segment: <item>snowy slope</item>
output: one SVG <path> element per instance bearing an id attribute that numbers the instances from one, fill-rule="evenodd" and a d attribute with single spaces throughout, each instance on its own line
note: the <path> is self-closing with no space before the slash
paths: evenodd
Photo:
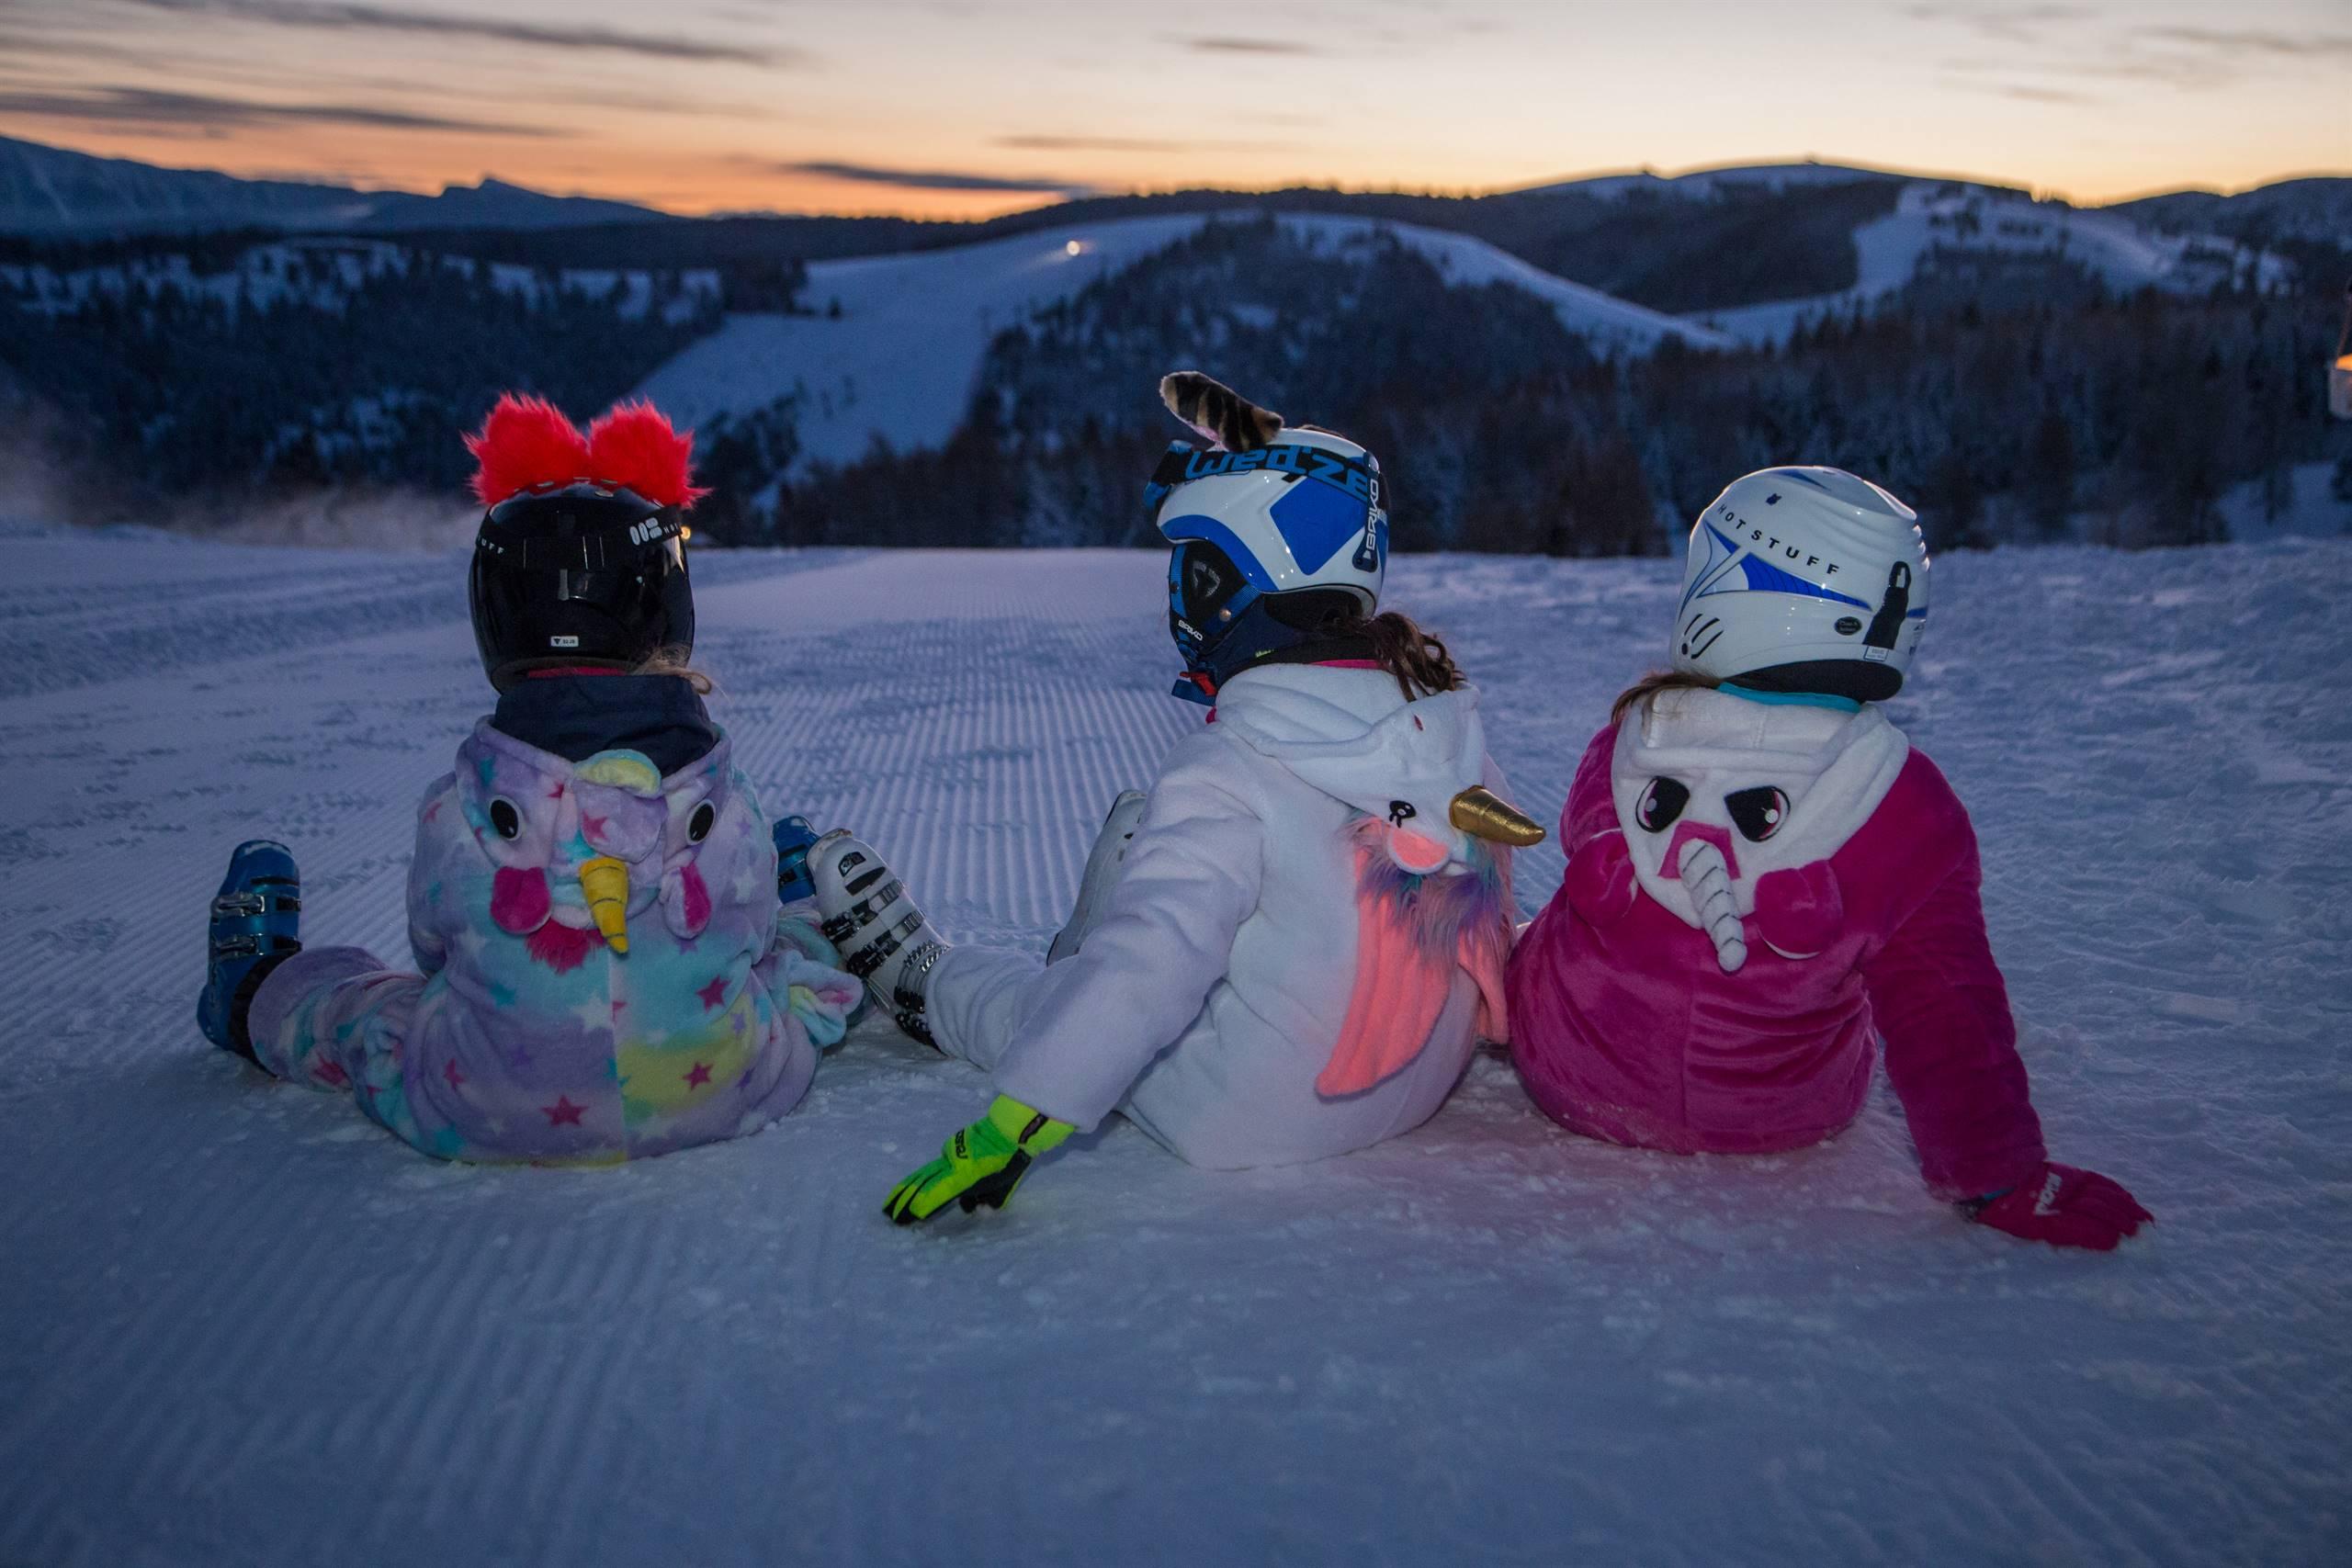
<path id="1" fill-rule="evenodd" d="M 1945 558 L 1924 670 L 1896 714 L 1972 802 L 1986 854 L 1991 927 L 2054 1149 L 2129 1180 L 2160 1224 L 2114 1257 L 2058 1253 L 1967 1227 L 1923 1195 L 1884 1089 L 1846 1136 L 1780 1158 L 1671 1158 L 1577 1141 L 1539 1118 L 1490 1058 L 1429 1127 L 1368 1154 L 1295 1170 L 1191 1171 L 1121 1123 L 1050 1161 L 1008 1214 L 910 1235 L 876 1213 L 884 1188 L 987 1100 L 978 1075 L 876 1028 L 829 1057 L 805 1110 L 761 1137 L 617 1171 L 493 1171 L 430 1166 L 325 1097 L 266 1083 L 201 1043 L 190 1022 L 204 904 L 232 841 L 268 829 L 303 857 L 311 937 L 396 948 L 413 802 L 485 700 L 464 621 L 459 558 L 308 552 L 64 535 L 11 538 L 0 621 L 0 751 L 10 762 L 0 975 L 12 999 L 0 1115 L 0 1562 L 30 1564 L 1179 1562 L 2340 1563 L 2352 1516 L 2352 1226 L 2351 713 L 2330 681 L 2346 648 L 2328 586 L 2352 571 L 2352 543 L 2290 543 L 2127 556 L 2071 548 Z M 700 557 L 705 659 L 728 685 L 718 705 L 770 807 L 860 825 L 893 856 L 952 937 L 1040 942 L 1061 918 L 1095 818 L 1197 714 L 1170 699 L 1159 558 L 1072 554 Z M 1611 693 L 1654 659 L 1678 574 L 1669 564 L 1402 558 L 1393 594 L 1450 637 L 1487 688 L 1495 744 L 1526 806 L 1548 818 Z M 1550 850 L 1523 862 L 1530 901 L 1559 875 Z"/>
<path id="2" fill-rule="evenodd" d="M 2268 288 L 2283 286 L 2291 275 L 2286 259 L 2213 236 L 2160 234 L 2118 214 L 2036 202 L 2022 194 L 1986 187 L 1917 181 L 1903 187 L 1894 211 L 1854 230 L 1860 272 L 1855 288 L 1840 292 L 1702 313 L 1690 318 L 1748 343 L 1778 343 L 1800 322 L 1871 306 L 1910 282 L 1933 250 L 2060 255 L 2079 264 L 2118 293 L 2152 286 L 2195 293 L 2229 282 Z"/>
<path id="3" fill-rule="evenodd" d="M 951 249 L 813 264 L 805 298 L 820 312 L 838 299 L 841 318 L 743 315 L 683 351 L 638 389 L 686 423 L 755 412 L 789 395 L 802 398 L 797 424 L 805 459 L 839 462 L 863 456 L 877 438 L 901 450 L 944 444 L 966 412 L 975 376 L 989 340 L 1033 310 L 1075 293 L 1102 275 L 1143 260 L 1215 219 L 1187 214 L 1076 224 Z M 1566 327 L 1603 349 L 1645 353 L 1668 335 L 1705 347 L 1729 341 L 1709 331 L 1551 276 L 1474 239 L 1411 225 L 1377 225 L 1430 259 L 1457 284 L 1508 281 L 1551 303 Z M 1283 221 L 1332 245 L 1361 241 L 1375 231 L 1369 220 L 1295 216 Z"/>

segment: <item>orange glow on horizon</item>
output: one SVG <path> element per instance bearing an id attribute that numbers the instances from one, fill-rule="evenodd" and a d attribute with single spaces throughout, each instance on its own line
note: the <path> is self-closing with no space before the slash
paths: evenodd
<path id="1" fill-rule="evenodd" d="M 2188 186 L 2233 190 L 2343 165 L 2352 146 L 2335 62 L 2352 40 L 2309 20 L 2305 0 L 2244 0 L 2225 28 L 2197 0 L 2142 0 L 2127 17 L 2073 7 L 1965 8 L 1796 0 L 1766 18 L 1715 0 L 1653 0 L 1639 11 L 1486 0 L 1476 18 L 1416 5 L 1329 12 L 1310 0 L 1280 29 L 1238 0 L 1204 0 L 1182 14 L 1111 0 L 1000 0 L 971 9 L 906 0 L 749 8 L 740 0 L 680 0 L 656 16 L 617 0 L 382 0 L 353 7 L 306 0 L 211 0 L 197 10 L 130 0 L 28 0 L 12 8 L 0 74 L 0 132 L 91 153 L 242 175 L 429 192 L 490 176 L 552 194 L 599 197 L 684 214 L 747 210 L 972 220 L 1051 204 L 1069 191 L 1268 190 L 1300 185 L 1467 195 L 1652 165 L 1670 171 L 1804 159 L 1970 176 L 2094 203 Z"/>

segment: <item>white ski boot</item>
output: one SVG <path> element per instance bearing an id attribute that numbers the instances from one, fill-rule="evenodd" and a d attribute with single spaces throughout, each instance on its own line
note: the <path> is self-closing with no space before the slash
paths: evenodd
<path id="1" fill-rule="evenodd" d="M 805 868 L 814 888 L 824 935 L 842 953 L 842 968 L 864 981 L 876 1004 L 889 1012 L 901 1031 L 923 1043 L 936 1045 L 928 1027 L 925 1004 L 929 974 L 949 949 L 906 894 L 901 882 L 867 844 L 839 829 L 825 835 L 808 851 Z"/>
<path id="2" fill-rule="evenodd" d="M 1123 868 L 1125 854 L 1144 812 L 1147 797 L 1143 792 L 1129 790 L 1117 795 L 1092 847 L 1083 872 L 1080 891 L 1068 922 L 1051 942 L 1046 961 L 1048 966 L 1075 953 L 1096 923 Z"/>

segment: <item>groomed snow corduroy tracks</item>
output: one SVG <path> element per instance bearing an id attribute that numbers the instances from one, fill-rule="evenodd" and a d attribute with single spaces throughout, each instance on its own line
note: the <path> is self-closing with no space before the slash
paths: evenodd
<path id="1" fill-rule="evenodd" d="M 235 840 L 271 830 L 302 858 L 311 936 L 396 947 L 413 804 L 485 700 L 463 619 L 462 561 L 42 534 L 12 537 L 0 632 L 0 739 L 11 809 L 0 827 L 0 978 L 11 1001 L 0 1103 L 0 1564 L 1510 1562 L 2340 1562 L 2352 1530 L 2352 733 L 2337 594 L 2352 546 L 2303 543 L 2131 557 L 2061 549 L 1941 560 L 1925 668 L 1895 714 L 1971 802 L 1986 851 L 1990 918 L 2054 1152 L 2132 1184 L 2160 1224 L 2114 1257 L 2059 1254 L 1966 1227 L 1922 1194 L 1884 1089 L 1846 1137 L 1785 1158 L 1680 1159 L 1603 1148 L 1555 1132 L 1488 1058 L 1428 1128 L 1370 1154 L 1302 1169 L 1219 1175 L 1186 1169 L 1120 1123 L 1047 1165 L 1009 1214 L 906 1234 L 878 1216 L 882 1190 L 987 1100 L 977 1075 L 871 1027 L 829 1058 L 803 1111 L 761 1137 L 613 1172 L 480 1171 L 424 1162 L 326 1097 L 267 1084 L 202 1043 L 190 1022 L 204 903 Z M 951 936 L 1041 942 L 1061 917 L 1098 814 L 1197 713 L 1170 701 L 1157 557 L 1069 554 L 703 557 L 703 656 L 728 689 L 717 706 L 771 808 L 856 824 L 893 857 Z M 1525 806 L 1548 821 L 1608 697 L 1663 638 L 1672 567 L 1446 558 L 1401 561 L 1394 597 L 1446 632 L 1489 692 L 1490 734 Z M 1549 847 L 1523 862 L 1531 906 L 1559 874 Z"/>

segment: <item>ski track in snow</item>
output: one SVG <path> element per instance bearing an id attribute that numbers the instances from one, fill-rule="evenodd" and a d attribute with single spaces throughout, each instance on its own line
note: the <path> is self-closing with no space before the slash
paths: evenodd
<path id="1" fill-rule="evenodd" d="M 970 1556 L 1133 1562 L 2342 1562 L 2349 1523 L 2352 981 L 2352 715 L 2334 687 L 2347 645 L 2327 588 L 2352 569 L 2352 544 L 2297 542 L 2126 556 L 2069 547 L 1942 559 L 1923 669 L 1894 713 L 1970 801 L 1985 850 L 1989 913 L 2053 1153 L 2127 1180 L 2160 1223 L 2116 1256 L 2061 1253 L 1966 1226 L 1923 1193 L 1883 1082 L 1857 1127 L 1824 1146 L 1770 1159 L 1674 1158 L 1579 1141 L 1542 1120 L 1491 1055 L 1428 1127 L 1366 1154 L 1301 1168 L 1195 1172 L 1118 1122 L 1044 1166 L 1010 1213 L 905 1233 L 878 1215 L 882 1191 L 987 1103 L 985 1080 L 871 1022 L 828 1058 L 802 1111 L 761 1136 L 613 1171 L 436 1167 L 368 1126 L 346 1101 L 266 1081 L 198 1037 L 202 909 L 233 841 L 266 831 L 292 843 L 306 871 L 306 935 L 398 956 L 413 804 L 487 700 L 463 617 L 462 559 L 50 535 L 12 539 L 0 735 L 16 808 L 0 841 L 10 894 L 0 958 L 16 1023 L 0 1099 L 0 1563 L 910 1563 Z M 867 832 L 953 938 L 1040 943 L 1060 921 L 1100 812 L 1198 716 L 1170 698 L 1159 557 L 1142 553 L 856 555 L 700 555 L 702 655 L 765 806 Z M 1604 704 L 1664 640 L 1671 563 L 1400 558 L 1391 597 L 1448 636 L 1487 690 L 1492 740 L 1523 806 L 1549 821 Z M 1530 908 L 1560 874 L 1550 845 L 1521 861 Z"/>

